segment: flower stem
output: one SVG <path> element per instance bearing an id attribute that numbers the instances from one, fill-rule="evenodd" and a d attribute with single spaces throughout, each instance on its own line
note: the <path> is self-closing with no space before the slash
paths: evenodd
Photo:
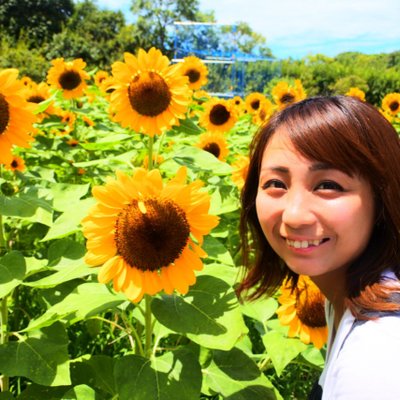
<path id="1" fill-rule="evenodd" d="M 1 299 L 0 312 L 0 345 L 7 344 L 9 335 L 8 332 L 8 296 Z M 9 387 L 9 377 L 2 375 L 0 378 L 0 386 L 2 392 L 8 391 Z"/>
<path id="2" fill-rule="evenodd" d="M 153 331 L 152 316 L 151 307 L 152 297 L 146 293 L 145 298 L 145 353 L 146 357 L 150 358 L 152 354 L 152 341 Z"/>
<path id="3" fill-rule="evenodd" d="M 149 136 L 148 147 L 148 170 L 152 170 L 153 168 L 153 150 L 154 138 L 153 136 Z"/>

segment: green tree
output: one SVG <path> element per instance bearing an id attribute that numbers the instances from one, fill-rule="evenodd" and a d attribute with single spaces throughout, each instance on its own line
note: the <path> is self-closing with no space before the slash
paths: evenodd
<path id="1" fill-rule="evenodd" d="M 153 46 L 159 49 L 165 54 L 171 57 L 173 48 L 173 39 L 170 34 L 170 30 L 175 21 L 203 21 L 206 15 L 199 12 L 199 0 L 133 0 L 131 8 L 132 12 L 136 15 L 136 19 L 135 23 L 138 28 L 139 33 L 139 46 L 147 50 Z"/>
<path id="2" fill-rule="evenodd" d="M 73 0 L 2 0 L 0 3 L 0 28 L 16 40 L 20 39 L 22 36 L 28 41 L 29 47 L 40 47 L 43 43 L 51 38 L 53 34 L 61 32 L 63 26 L 74 11 L 74 5 Z"/>

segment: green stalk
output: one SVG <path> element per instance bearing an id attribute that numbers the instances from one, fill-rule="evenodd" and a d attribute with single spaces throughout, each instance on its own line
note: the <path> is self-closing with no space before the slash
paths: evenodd
<path id="1" fill-rule="evenodd" d="M 148 170 L 152 170 L 153 168 L 153 150 L 154 138 L 153 136 L 149 136 L 148 147 Z"/>
<path id="2" fill-rule="evenodd" d="M 151 307 L 152 297 L 146 293 L 145 298 L 145 354 L 147 358 L 151 358 L 153 350 L 152 347 L 152 341 L 153 331 L 152 316 Z"/>
<path id="3" fill-rule="evenodd" d="M 1 328 L 0 337 L 0 345 L 6 344 L 8 341 L 9 336 L 8 331 L 8 296 L 5 296 L 5 297 L 1 299 L 0 320 L 0 330 Z M 4 375 L 0 377 L 0 381 L 1 391 L 3 392 L 8 391 L 9 387 L 9 379 L 8 377 Z"/>

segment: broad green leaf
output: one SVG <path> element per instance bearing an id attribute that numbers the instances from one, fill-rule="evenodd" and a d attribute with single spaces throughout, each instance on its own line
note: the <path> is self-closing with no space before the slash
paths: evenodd
<path id="1" fill-rule="evenodd" d="M 93 274 L 94 270 L 84 263 L 82 258 L 82 260 L 67 260 L 69 263 L 63 262 L 61 267 L 54 267 L 55 272 L 54 273 L 43 278 L 35 281 L 25 282 L 24 285 L 32 287 L 41 288 L 45 288 L 54 287 L 62 283 L 75 279 L 84 277 Z"/>
<path id="2" fill-rule="evenodd" d="M 114 358 L 102 355 L 95 355 L 88 358 L 84 356 L 85 359 L 71 363 L 71 379 L 74 385 L 82 384 L 86 384 L 92 387 L 100 390 L 112 396 L 116 394 L 113 372 L 114 366 L 116 359 Z"/>
<path id="3" fill-rule="evenodd" d="M 82 220 L 87 214 L 89 209 L 96 201 L 92 198 L 86 198 L 72 205 L 70 209 L 61 214 L 53 224 L 42 241 L 46 241 L 61 238 L 76 232 L 80 230 L 80 224 Z"/>
<path id="4" fill-rule="evenodd" d="M 221 195 L 220 189 L 217 189 L 212 193 L 211 198 L 210 208 L 209 213 L 215 215 L 220 215 L 229 213 L 238 210 L 240 206 L 238 198 L 232 193 L 228 196 L 224 198 Z"/>
<path id="5" fill-rule="evenodd" d="M 216 175 L 225 175 L 230 174 L 232 169 L 230 165 L 219 160 L 215 156 L 208 152 L 194 146 L 188 146 L 183 148 L 176 152 L 173 158 L 178 164 L 187 166 L 191 169 L 195 171 L 209 171 Z"/>
<path id="6" fill-rule="evenodd" d="M 49 265 L 60 265 L 61 259 L 68 260 L 77 260 L 83 257 L 86 253 L 86 249 L 84 245 L 68 238 L 62 238 L 64 239 L 56 240 L 49 245 L 47 257 Z"/>
<path id="7" fill-rule="evenodd" d="M 262 336 L 263 345 L 265 345 L 266 351 L 272 362 L 276 372 L 278 376 L 280 376 L 285 367 L 303 351 L 308 347 L 298 339 L 292 338 L 285 338 L 282 334 L 278 332 L 271 331 Z"/>
<path id="8" fill-rule="evenodd" d="M 264 325 L 266 321 L 270 319 L 275 313 L 276 309 L 278 308 L 278 304 L 275 298 L 269 297 L 271 298 L 264 298 L 253 301 L 251 301 L 241 304 L 241 311 L 246 315 L 260 322 Z"/>
<path id="9" fill-rule="evenodd" d="M 204 238 L 203 250 L 204 249 L 208 255 L 207 259 L 215 260 L 222 264 L 227 265 L 233 266 L 235 265 L 230 253 L 222 243 L 217 239 L 209 235 Z"/>
<path id="10" fill-rule="evenodd" d="M 181 123 L 179 125 L 174 127 L 173 131 L 180 133 L 184 133 L 186 135 L 198 135 L 203 132 L 203 129 L 198 126 L 192 119 L 188 118 L 187 119 L 178 121 Z"/>
<path id="11" fill-rule="evenodd" d="M 159 357 L 152 358 L 151 361 L 145 358 L 139 356 L 131 355 L 123 357 L 117 360 L 115 364 L 114 373 L 117 390 L 120 400 L 148 400 L 152 399 L 163 400 L 192 400 L 200 398 L 201 381 L 202 379 L 200 366 L 198 362 L 198 357 L 190 350 L 186 348 L 181 348 L 172 352 L 168 352 Z"/>
<path id="12" fill-rule="evenodd" d="M 137 151 L 135 150 L 131 150 L 131 151 L 112 157 L 112 156 L 100 159 L 83 162 L 78 162 L 73 164 L 74 167 L 80 167 L 84 168 L 99 165 L 104 165 L 104 164 L 109 166 L 111 164 L 115 165 L 120 164 L 125 164 L 130 163 L 131 160 L 137 155 Z"/>
<path id="13" fill-rule="evenodd" d="M 53 196 L 53 209 L 60 211 L 64 211 L 71 210 L 72 205 L 76 207 L 79 200 L 85 195 L 86 195 L 89 189 L 89 184 L 80 185 L 76 184 L 70 184 L 58 183 L 51 186 L 51 192 Z"/>
<path id="14" fill-rule="evenodd" d="M 50 325 L 57 321 L 64 321 L 73 324 L 81 320 L 97 314 L 105 310 L 110 309 L 127 300 L 124 295 L 111 292 L 104 284 L 96 283 L 83 283 L 61 301 L 50 308 L 42 315 L 36 319 L 31 320 L 30 324 L 23 331 L 30 331 Z"/>
<path id="15" fill-rule="evenodd" d="M 18 341 L 9 342 L 0 346 L 0 369 L 2 373 L 8 376 L 22 376 L 27 378 L 38 384 L 50 386 L 67 385 L 71 384 L 69 373 L 68 337 L 64 328 L 61 324 L 55 324 L 52 326 L 41 330 L 32 332 L 26 337 L 22 338 Z"/>
<path id="16" fill-rule="evenodd" d="M 207 275 L 213 276 L 218 279 L 220 279 L 227 283 L 230 286 L 234 286 L 238 280 L 239 272 L 240 272 L 239 268 L 227 265 L 216 263 L 212 263 L 208 264 L 205 264 L 203 270 L 197 273 L 198 276 Z"/>
<path id="17" fill-rule="evenodd" d="M 21 253 L 16 251 L 12 251 L 4 256 L 0 259 L 0 299 L 7 295 L 16 287 L 22 282 L 25 277 L 26 273 L 26 264 L 25 259 Z"/>
<path id="18" fill-rule="evenodd" d="M 313 346 L 309 346 L 306 350 L 301 353 L 302 357 L 312 364 L 317 366 L 321 368 L 323 368 L 325 362 L 324 357 L 321 352 L 320 350 Z"/>
<path id="19" fill-rule="evenodd" d="M 50 204 L 47 200 L 40 198 L 36 192 L 32 190 L 30 193 L 21 193 L 11 198 L 0 195 L 0 214 L 6 216 L 15 217 L 34 222 L 38 222 L 51 227 L 52 221 L 52 208 Z"/>
<path id="20" fill-rule="evenodd" d="M 185 334 L 196 343 L 206 347 L 227 350 L 233 347 L 238 339 L 248 331 L 242 317 L 234 291 L 225 281 L 211 276 L 204 275 L 199 277 L 186 296 L 164 295 L 159 298 L 154 298 L 152 304 L 152 311 L 159 322 L 175 332 Z"/>
<path id="21" fill-rule="evenodd" d="M 275 400 L 280 398 L 279 394 L 268 379 L 259 370 L 256 364 L 243 352 L 235 347 L 229 351 L 213 350 L 213 360 L 207 367 L 203 369 L 204 378 L 203 387 L 216 393 L 223 395 L 224 399 L 247 400 Z"/>
<path id="22" fill-rule="evenodd" d="M 124 134 L 120 134 L 112 135 L 108 134 L 108 136 L 100 139 L 97 139 L 96 142 L 88 143 L 80 143 L 81 147 L 82 147 L 87 150 L 113 150 L 115 147 L 117 145 L 128 139 L 132 139 L 132 135 Z"/>
<path id="23" fill-rule="evenodd" d="M 63 394 L 69 390 L 70 386 L 60 386 L 54 387 L 39 385 L 34 383 L 29 385 L 28 385 L 26 389 L 18 396 L 18 400 L 63 400 Z"/>
<path id="24" fill-rule="evenodd" d="M 62 400 L 98 400 L 97 394 L 96 394 L 95 390 L 90 387 L 86 385 L 78 385 L 71 389 L 66 393 L 63 395 Z"/>

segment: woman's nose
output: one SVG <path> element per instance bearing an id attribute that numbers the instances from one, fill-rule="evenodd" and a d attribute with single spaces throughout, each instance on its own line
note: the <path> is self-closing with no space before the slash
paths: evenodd
<path id="1" fill-rule="evenodd" d="M 282 222 L 287 225 L 293 228 L 297 228 L 305 225 L 309 225 L 315 223 L 315 216 L 312 210 L 312 201 L 307 191 L 299 190 L 294 191 L 289 191 L 286 196 L 282 216 Z"/>

